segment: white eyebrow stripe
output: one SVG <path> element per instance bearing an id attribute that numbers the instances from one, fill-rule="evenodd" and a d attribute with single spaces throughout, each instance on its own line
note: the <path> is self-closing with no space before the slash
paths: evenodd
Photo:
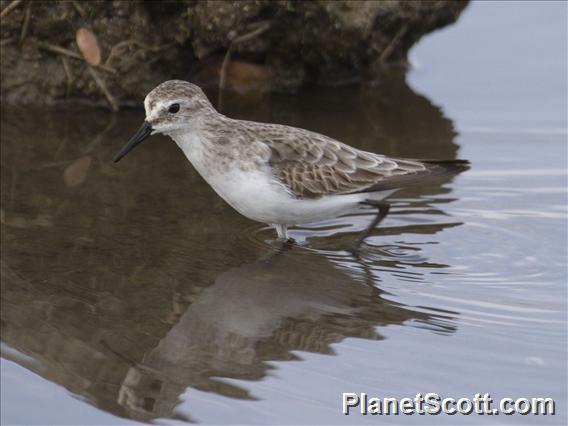
<path id="1" fill-rule="evenodd" d="M 158 117 L 160 112 L 163 108 L 166 102 L 162 101 L 155 101 L 153 104 L 153 109 L 149 98 L 147 97 L 144 102 L 146 114 L 146 117 L 147 121 L 151 121 L 153 119 Z"/>
<path id="2" fill-rule="evenodd" d="M 165 109 L 169 108 L 170 105 L 175 103 L 182 104 L 186 99 L 182 98 L 172 99 L 166 101 L 164 100 L 155 100 L 153 104 L 153 108 L 151 108 L 151 101 L 149 96 L 147 96 L 144 101 L 144 105 L 146 116 L 147 121 L 159 117 L 159 112 Z"/>
<path id="3" fill-rule="evenodd" d="M 151 96 L 147 95 L 144 100 L 144 106 L 146 117 L 148 118 L 150 111 L 150 97 Z"/>

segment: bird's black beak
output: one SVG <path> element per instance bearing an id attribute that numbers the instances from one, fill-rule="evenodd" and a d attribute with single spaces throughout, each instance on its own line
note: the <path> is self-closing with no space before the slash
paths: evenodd
<path id="1" fill-rule="evenodd" d="M 127 143 L 115 156 L 113 161 L 116 163 L 121 160 L 124 156 L 138 145 L 144 140 L 150 136 L 153 130 L 150 123 L 146 121 L 144 122 L 137 132 L 135 134 Z"/>

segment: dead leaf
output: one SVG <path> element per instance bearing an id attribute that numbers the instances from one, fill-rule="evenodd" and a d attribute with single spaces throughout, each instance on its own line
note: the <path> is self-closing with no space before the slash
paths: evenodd
<path id="1" fill-rule="evenodd" d="M 76 41 L 79 48 L 86 62 L 94 66 L 101 64 L 101 51 L 98 45 L 97 39 L 93 32 L 85 28 L 79 28 L 76 33 Z"/>
<path id="2" fill-rule="evenodd" d="M 272 83 L 273 71 L 270 67 L 256 64 L 239 61 L 233 61 L 229 63 L 227 71 L 227 82 L 230 89 L 241 95 L 248 95 L 261 96 L 271 90 Z"/>
<path id="3" fill-rule="evenodd" d="M 91 156 L 85 156 L 80 158 L 75 161 L 65 169 L 63 176 L 65 184 L 69 187 L 73 187 L 77 186 L 81 184 L 85 181 L 87 174 L 91 164 Z"/>

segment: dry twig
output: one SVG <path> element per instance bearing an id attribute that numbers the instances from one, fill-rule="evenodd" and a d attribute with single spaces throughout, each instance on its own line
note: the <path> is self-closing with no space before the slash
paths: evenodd
<path id="1" fill-rule="evenodd" d="M 79 54 L 75 52 L 53 44 L 47 43 L 41 42 L 43 43 L 39 43 L 39 47 L 57 54 L 64 55 L 80 60 L 84 62 L 84 58 Z M 100 64 L 95 66 L 97 67 L 111 73 L 116 74 L 116 70 L 104 64 Z"/>
<path id="2" fill-rule="evenodd" d="M 109 103 L 112 111 L 116 112 L 119 109 L 116 101 L 112 95 L 108 90 L 104 82 L 96 72 L 92 66 L 88 65 L 87 64 L 87 68 L 90 74 L 103 93 L 105 97 Z"/>
<path id="3" fill-rule="evenodd" d="M 408 28 L 408 24 L 406 24 L 402 26 L 398 32 L 385 48 L 382 52 L 379 58 L 379 61 L 382 62 L 386 61 L 391 54 L 394 49 L 397 45 L 402 37 L 406 32 Z"/>
<path id="4" fill-rule="evenodd" d="M 76 0 L 71 0 L 71 4 L 74 6 L 77 11 L 83 18 L 87 16 L 87 14 L 86 12 Z"/>
<path id="5" fill-rule="evenodd" d="M 112 47 L 105 63 L 107 67 L 110 63 L 111 59 L 118 55 L 121 49 L 134 45 L 135 45 L 145 50 L 152 52 L 158 52 L 170 46 L 169 45 L 157 46 L 150 46 L 137 40 L 131 39 L 132 40 L 127 40 L 119 42 Z"/>
<path id="6" fill-rule="evenodd" d="M 0 12 L 0 19 L 3 18 L 4 18 L 22 2 L 22 0 L 14 0 Z"/>
<path id="7" fill-rule="evenodd" d="M 44 49 L 45 50 L 53 52 L 51 53 L 56 53 L 61 55 L 65 55 L 73 58 L 83 60 L 82 56 L 70 50 L 61 47 L 56 45 L 53 45 L 49 43 L 40 42 L 39 47 Z"/>
<path id="8" fill-rule="evenodd" d="M 19 44 L 21 45 L 26 37 L 28 32 L 30 19 L 31 15 L 31 7 L 32 3 L 30 1 L 26 6 L 24 18 L 19 40 Z"/>
<path id="9" fill-rule="evenodd" d="M 46 43 L 40 43 L 39 47 L 57 54 L 78 59 L 85 63 L 90 74 L 103 93 L 109 104 L 112 111 L 118 111 L 118 104 L 107 88 L 103 80 L 94 69 L 96 67 L 113 73 L 117 73 L 114 69 L 106 65 L 101 64 L 94 66 L 92 66 L 85 62 L 83 57 L 77 53 L 59 46 Z M 67 67 L 63 61 L 65 72 L 70 74 L 70 68 Z"/>
<path id="10" fill-rule="evenodd" d="M 66 97 L 69 97 L 71 90 L 72 84 L 74 79 L 73 78 L 72 72 L 69 64 L 67 60 L 64 56 L 60 56 L 66 76 L 67 85 L 66 88 Z"/>
<path id="11" fill-rule="evenodd" d="M 254 38 L 260 35 L 269 29 L 271 25 L 271 21 L 265 21 L 259 23 L 256 29 L 250 32 L 243 35 L 239 36 L 232 40 L 227 51 L 223 60 L 220 72 L 219 84 L 219 88 L 218 107 L 221 111 L 223 104 L 223 97 L 222 95 L 225 88 L 226 82 L 227 69 L 234 49 L 237 45 L 244 42 Z"/>

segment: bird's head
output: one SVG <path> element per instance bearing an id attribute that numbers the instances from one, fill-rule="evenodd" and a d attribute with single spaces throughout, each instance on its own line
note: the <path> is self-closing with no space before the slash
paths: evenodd
<path id="1" fill-rule="evenodd" d="M 172 135 L 179 132 L 188 132 L 209 115 L 216 112 L 204 93 L 199 87 L 189 82 L 178 80 L 169 80 L 159 85 L 148 93 L 144 101 L 146 119 L 140 128 L 122 149 L 114 156 L 114 162 L 117 162 L 149 136 L 156 134 Z"/>

